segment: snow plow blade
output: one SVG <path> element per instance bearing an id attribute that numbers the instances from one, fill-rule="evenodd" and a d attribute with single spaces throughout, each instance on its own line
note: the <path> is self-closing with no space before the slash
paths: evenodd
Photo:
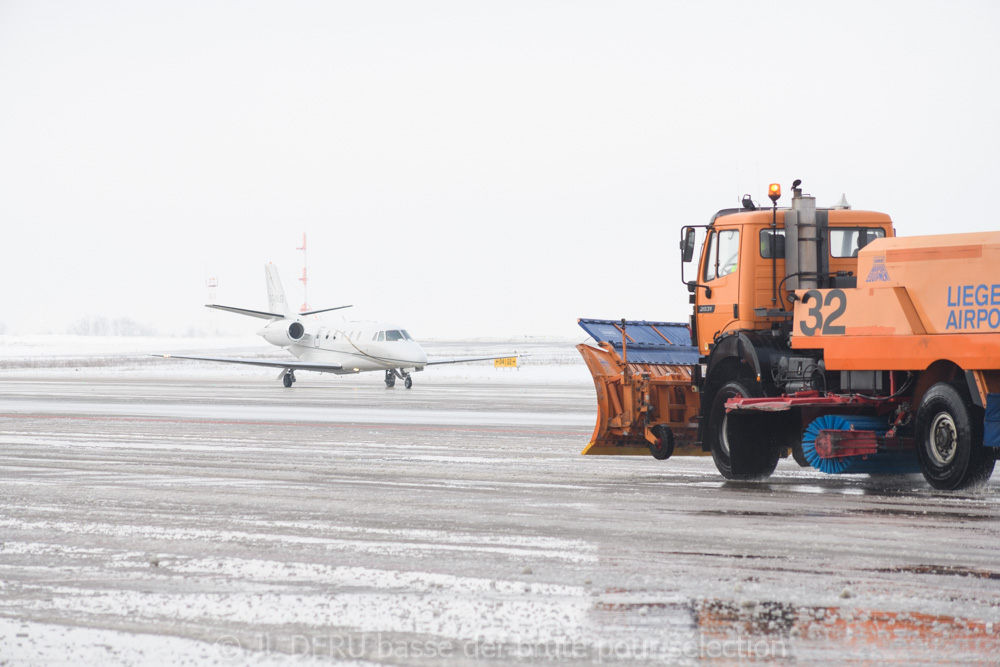
<path id="1" fill-rule="evenodd" d="M 705 455 L 697 439 L 697 418 L 700 402 L 692 381 L 699 355 L 691 343 L 689 330 L 685 324 L 638 321 L 579 319 L 578 323 L 596 342 L 598 347 L 587 344 L 576 345 L 594 379 L 598 406 L 597 423 L 591 440 L 582 453 L 588 455 L 652 455 L 660 460 L 679 455 Z"/>

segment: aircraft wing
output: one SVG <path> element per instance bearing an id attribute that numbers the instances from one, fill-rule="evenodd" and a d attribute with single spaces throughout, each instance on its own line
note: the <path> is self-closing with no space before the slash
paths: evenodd
<path id="1" fill-rule="evenodd" d="M 509 354 L 489 356 L 449 359 L 429 359 L 426 363 L 427 366 L 433 365 L 448 364 L 467 363 L 471 362 L 493 360 L 514 357 L 521 357 L 526 355 L 513 354 Z"/>
<path id="2" fill-rule="evenodd" d="M 206 361 L 239 364 L 297 370 L 324 372 L 335 372 L 343 369 L 342 364 L 324 363 L 314 363 L 295 360 L 276 360 L 215 357 L 189 356 L 165 354 L 161 355 L 150 355 L 156 357 Z"/>

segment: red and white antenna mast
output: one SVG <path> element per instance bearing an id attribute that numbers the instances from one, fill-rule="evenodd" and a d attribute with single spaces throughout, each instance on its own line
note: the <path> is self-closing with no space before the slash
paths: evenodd
<path id="1" fill-rule="evenodd" d="M 308 281 L 307 270 L 307 257 L 306 253 L 307 247 L 307 242 L 306 233 L 303 231 L 303 238 L 301 247 L 296 248 L 303 252 L 303 263 L 302 274 L 299 279 L 303 284 L 303 303 L 300 309 L 300 312 L 304 312 L 310 310 L 308 303 L 307 292 L 307 285 Z"/>

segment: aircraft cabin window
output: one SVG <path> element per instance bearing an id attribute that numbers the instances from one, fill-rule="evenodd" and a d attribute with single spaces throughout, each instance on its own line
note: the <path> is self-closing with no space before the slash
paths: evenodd
<path id="1" fill-rule="evenodd" d="M 385 331 L 386 335 L 386 341 L 394 341 L 405 340 L 401 332 L 396 330 Z"/>

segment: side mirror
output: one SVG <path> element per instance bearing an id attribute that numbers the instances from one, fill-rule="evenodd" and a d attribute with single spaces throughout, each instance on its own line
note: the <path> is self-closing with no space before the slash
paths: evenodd
<path id="1" fill-rule="evenodd" d="M 687 228 L 683 239 L 681 243 L 682 257 L 682 262 L 685 263 L 692 261 L 694 254 L 696 238 L 696 230 L 693 228 Z"/>

